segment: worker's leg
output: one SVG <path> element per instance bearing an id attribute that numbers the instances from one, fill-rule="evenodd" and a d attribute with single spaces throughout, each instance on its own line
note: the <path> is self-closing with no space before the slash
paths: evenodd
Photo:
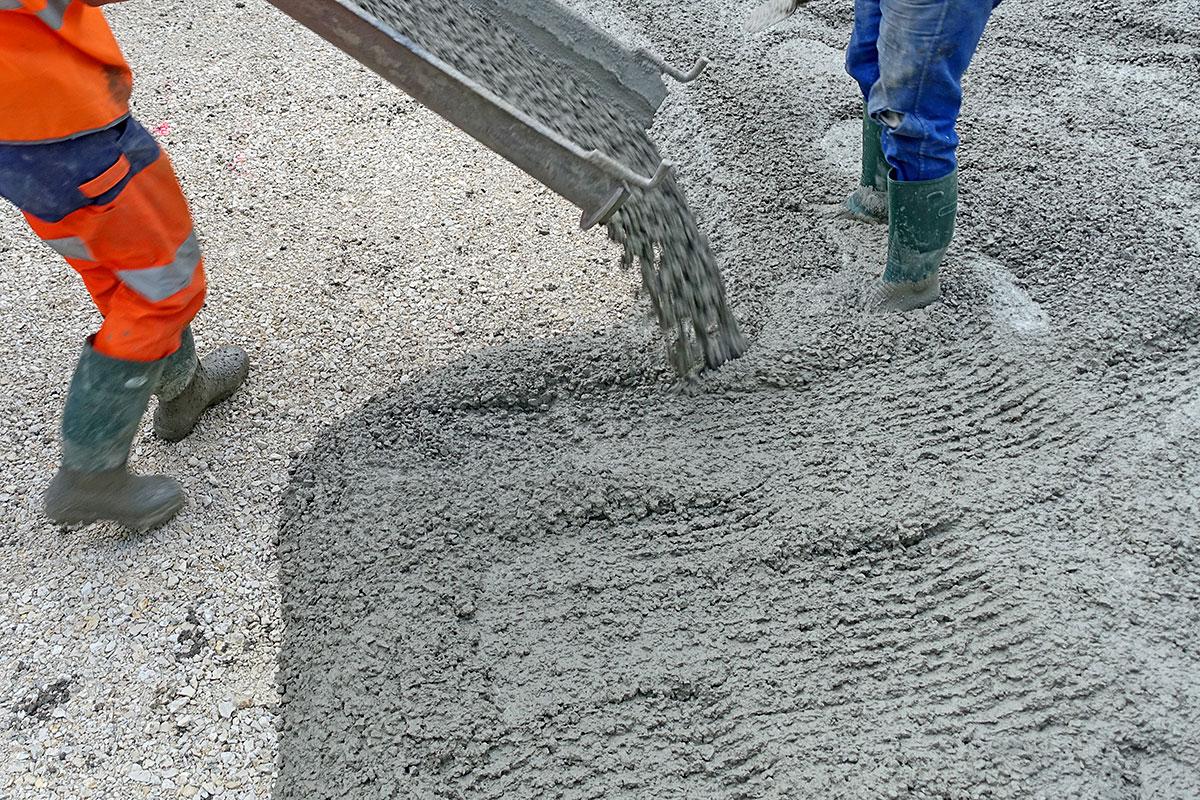
<path id="1" fill-rule="evenodd" d="M 938 270 L 952 237 L 957 206 L 957 168 L 956 151 L 959 141 L 955 128 L 962 102 L 962 78 L 976 50 L 994 5 L 976 0 L 881 0 L 882 17 L 878 42 L 880 76 L 869 92 L 868 113 L 883 126 L 882 146 L 892 170 L 888 186 L 890 235 L 887 267 L 868 295 L 868 305 L 889 310 L 908 310 L 926 305 L 940 297 Z"/>
<path id="2" fill-rule="evenodd" d="M 881 0 L 854 0 L 854 25 L 846 56 L 846 71 L 858 84 L 865 100 L 880 76 L 879 56 L 877 46 L 882 18 Z"/>
<path id="3" fill-rule="evenodd" d="M 143 361 L 167 358 L 157 392 L 160 402 L 155 418 L 155 433 L 173 442 L 188 436 L 203 411 L 228 397 L 245 379 L 249 360 L 240 348 L 223 348 L 198 361 L 188 324 L 203 303 L 204 279 L 199 248 L 193 233 L 188 207 L 166 156 L 138 123 L 131 121 L 102 135 L 115 137 L 116 155 L 102 143 L 83 146 L 100 151 L 87 159 L 103 164 L 115 158 L 116 172 L 89 182 L 85 198 L 105 189 L 106 196 L 59 219 L 63 207 L 44 202 L 38 210 L 25 210 L 31 226 L 78 270 L 105 320 L 93 343 L 98 352 L 114 357 Z M 109 190 L 106 181 L 120 180 L 126 162 L 130 165 L 127 183 Z M 75 153 L 81 148 L 58 147 Z"/>
<path id="4" fill-rule="evenodd" d="M 204 276 L 187 206 L 168 160 L 152 137 L 132 119 L 105 130 L 66 141 L 42 144 L 0 146 L 0 193 L 21 208 L 34 231 L 78 271 L 104 319 L 94 343 L 96 351 L 113 358 L 147 362 L 163 358 L 178 349 L 182 332 L 204 301 Z"/>
<path id="5" fill-rule="evenodd" d="M 845 201 L 845 211 L 852 218 L 870 222 L 885 222 L 887 218 L 887 186 L 888 166 L 883 154 L 880 125 L 866 113 L 866 101 L 873 86 L 878 82 L 880 75 L 879 55 L 877 45 L 882 17 L 880 0 L 855 0 L 855 18 L 853 31 L 846 57 L 846 71 L 858 83 L 864 98 L 862 129 L 862 151 L 860 185 Z"/>
<path id="6" fill-rule="evenodd" d="M 883 127 L 883 148 L 897 180 L 906 182 L 932 180 L 951 174 L 957 168 L 956 153 L 959 140 L 955 129 L 962 102 L 962 78 L 975 53 L 992 10 L 991 2 L 974 0 L 881 0 L 882 16 L 878 41 L 880 71 L 878 81 L 869 89 L 868 111 Z"/>
<path id="7" fill-rule="evenodd" d="M 53 222 L 25 209 L 26 218 L 35 232 L 82 274 L 104 319 L 92 342 L 95 351 L 111 358 L 140 362 L 158 361 L 178 351 L 183 332 L 204 303 L 205 280 L 200 251 L 192 229 L 190 214 L 167 157 L 161 153 L 154 161 L 129 179 L 109 203 L 86 205 Z"/>
<path id="8" fill-rule="evenodd" d="M 181 394 L 191 388 L 198 373 L 193 349 L 180 349 L 188 325 L 203 303 L 205 288 L 204 274 L 186 203 L 169 162 L 152 138 L 135 122 L 126 122 L 105 131 L 60 143 L 0 147 L 0 193 L 21 207 L 34 230 L 80 272 L 104 319 L 99 331 L 86 344 L 68 394 L 63 424 L 63 463 L 47 495 L 47 511 L 61 522 L 113 519 L 137 528 L 165 521 L 183 505 L 182 489 L 172 479 L 131 477 L 125 468 L 129 447 L 152 392 Z"/>
<path id="9" fill-rule="evenodd" d="M 222 347 L 197 360 L 190 328 L 185 330 L 179 351 L 167 360 L 158 391 L 159 403 L 154 416 L 154 431 L 156 436 L 167 441 L 178 442 L 190 434 L 204 411 L 230 397 L 245 380 L 248 374 L 249 359 L 243 348 L 230 346 Z"/>

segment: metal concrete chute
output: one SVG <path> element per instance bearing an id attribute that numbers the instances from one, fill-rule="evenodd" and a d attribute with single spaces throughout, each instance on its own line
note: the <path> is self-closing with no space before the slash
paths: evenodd
<path id="1" fill-rule="evenodd" d="M 579 15 L 552 0 L 475 0 L 476 4 L 521 34 L 526 42 L 564 63 L 585 71 L 614 102 L 626 104 L 633 112 L 640 114 L 644 125 L 648 127 L 666 96 L 666 87 L 662 79 L 664 74 L 685 83 L 696 79 L 708 62 L 701 60 L 687 72 L 667 64 L 664 59 L 646 49 L 632 50 Z"/>
<path id="2" fill-rule="evenodd" d="M 703 61 L 686 71 L 671 67 L 650 51 L 630 49 L 576 14 L 549 0 L 270 0 L 274 5 L 560 195 L 582 210 L 581 227 L 606 223 L 635 191 L 656 188 L 670 173 L 671 163 L 630 164 L 591 142 L 578 141 L 553 124 L 552 118 L 567 118 L 583 99 L 557 87 L 559 69 L 588 81 L 596 97 L 611 105 L 609 112 L 647 128 L 666 95 L 664 74 L 685 82 L 696 78 L 705 66 Z M 544 75 L 508 75 L 505 48 L 479 46 L 490 39 L 469 33 L 483 23 L 506 31 L 505 41 L 538 53 L 539 62 L 551 65 Z M 538 83 L 531 94 L 539 98 L 538 108 L 521 107 L 510 99 L 509 83 L 516 79 Z"/>

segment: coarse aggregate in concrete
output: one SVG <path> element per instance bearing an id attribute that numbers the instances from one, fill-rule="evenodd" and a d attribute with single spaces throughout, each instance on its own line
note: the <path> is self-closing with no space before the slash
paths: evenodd
<path id="1" fill-rule="evenodd" d="M 846 3 L 818 2 L 766 35 L 748 39 L 742 25 L 752 3 L 575 2 L 615 33 L 674 55 L 710 54 L 713 72 L 669 100 L 656 131 L 711 239 L 751 348 L 746 357 L 680 391 L 666 367 L 645 302 L 600 237 L 575 233 L 577 213 L 261 3 L 199 2 L 115 7 L 110 13 L 139 75 L 137 113 L 169 146 L 195 209 L 214 289 L 197 329 L 201 345 L 237 340 L 257 364 L 248 387 L 180 446 L 139 439 L 134 463 L 180 476 L 194 501 L 177 522 L 137 540 L 104 526 L 60 531 L 39 518 L 37 497 L 57 458 L 56 424 L 76 345 L 95 323 L 80 285 L 9 213 L 0 218 L 0 387 L 0 797 L 973 797 L 1190 798 L 1199 795 L 1196 536 L 1200 528 L 1200 321 L 1196 318 L 1200 193 L 1185 166 L 1196 149 L 1197 9 L 1185 0 L 1141 4 L 1017 2 L 1002 4 L 970 76 L 963 122 L 963 211 L 941 305 L 900 319 L 861 315 L 853 300 L 880 267 L 884 232 L 835 218 L 836 203 L 854 185 L 858 104 L 839 64 L 851 17 Z"/>

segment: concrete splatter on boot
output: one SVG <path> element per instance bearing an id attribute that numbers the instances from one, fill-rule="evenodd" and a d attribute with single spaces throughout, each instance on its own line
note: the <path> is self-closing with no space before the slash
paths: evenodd
<path id="1" fill-rule="evenodd" d="M 887 265 L 883 275 L 870 286 L 864 296 L 864 305 L 872 310 L 904 312 L 927 306 L 940 298 L 939 268 L 953 236 L 957 206 L 957 171 L 944 177 L 930 181 L 901 182 L 889 178 L 889 247 Z"/>
<path id="2" fill-rule="evenodd" d="M 154 432 L 156 436 L 170 442 L 178 442 L 189 435 L 205 410 L 229 398 L 245 380 L 248 374 L 249 360 L 247 353 L 239 347 L 223 347 L 211 353 L 201 360 L 197 359 L 192 333 L 189 327 L 184 333 L 180 349 L 170 357 L 156 392 L 160 400 L 154 416 Z"/>
<path id="3" fill-rule="evenodd" d="M 883 127 L 864 112 L 862 128 L 862 170 L 859 188 L 845 199 L 843 210 L 845 216 L 860 221 L 878 224 L 886 223 L 888 219 L 888 177 L 890 168 L 884 156 L 881 137 Z"/>
<path id="4" fill-rule="evenodd" d="M 163 360 L 147 363 L 113 359 L 96 352 L 90 344 L 86 344 L 70 384 L 63 419 L 63 462 L 45 494 L 45 514 L 62 525 L 109 520 L 135 530 L 151 529 L 168 521 L 184 506 L 185 496 L 180 483 L 166 476 L 134 476 L 127 471 L 128 452 L 151 394 L 163 371 Z"/>

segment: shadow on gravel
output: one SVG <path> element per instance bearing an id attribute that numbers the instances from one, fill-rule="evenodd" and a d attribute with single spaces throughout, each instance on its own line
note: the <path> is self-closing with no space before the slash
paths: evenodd
<path id="1" fill-rule="evenodd" d="M 1194 690 L 1195 655 L 1165 655 L 1159 636 L 1181 636 L 1195 618 L 1184 593 L 1171 600 L 1141 592 L 1171 570 L 1179 587 L 1196 586 L 1194 537 L 1200 468 L 1200 397 L 1171 363 L 1197 365 L 1200 324 L 1181 318 L 1166 364 L 1150 349 L 1128 349 L 1121 366 L 1139 390 L 1053 341 L 974 333 L 959 344 L 941 343 L 920 326 L 852 361 L 759 351 L 681 394 L 638 345 L 602 347 L 589 338 L 516 345 L 482 353 L 377 398 L 330 430 L 294 466 L 279 539 L 284 618 L 279 798 L 536 797 L 1025 796 L 1032 787 L 1062 796 L 1124 797 L 1130 774 L 1152 775 L 1161 797 L 1200 792 L 1195 771 L 1197 706 L 1172 700 Z"/>

